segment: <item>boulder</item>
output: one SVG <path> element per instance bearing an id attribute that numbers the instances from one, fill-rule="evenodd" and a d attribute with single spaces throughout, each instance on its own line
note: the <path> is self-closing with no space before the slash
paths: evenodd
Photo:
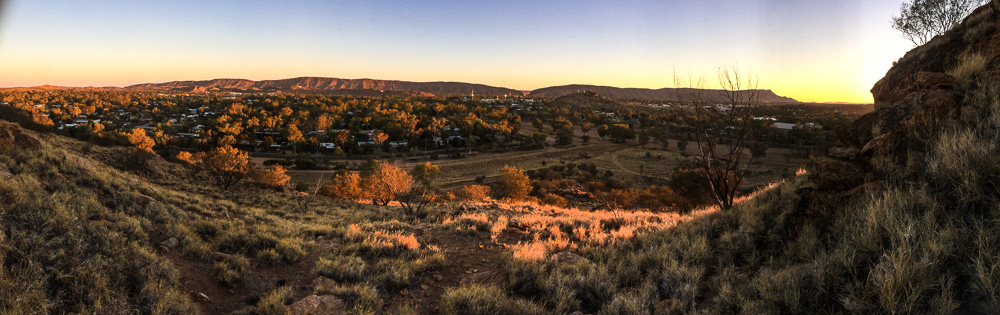
<path id="1" fill-rule="evenodd" d="M 873 129 L 879 121 L 880 116 L 878 112 L 871 112 L 860 117 L 849 125 L 838 126 L 835 131 L 838 138 L 843 144 L 849 147 L 860 149 L 869 141 L 873 138 L 872 131 Z"/>
<path id="2" fill-rule="evenodd" d="M 826 158 L 819 158 L 810 162 L 810 177 L 816 184 L 818 190 L 845 190 L 853 188 L 864 183 L 866 173 L 862 167 L 856 164 L 848 162 Z"/>
<path id="3" fill-rule="evenodd" d="M 834 147 L 829 149 L 829 155 L 834 158 L 840 159 L 851 160 L 855 160 L 859 158 L 860 154 L 860 150 L 856 148 L 848 147 Z"/>
<path id="4" fill-rule="evenodd" d="M 311 295 L 288 306 L 286 308 L 289 315 L 307 315 L 346 314 L 344 304 L 341 300 L 334 296 L 330 295 L 316 296 L 318 295 Z"/>

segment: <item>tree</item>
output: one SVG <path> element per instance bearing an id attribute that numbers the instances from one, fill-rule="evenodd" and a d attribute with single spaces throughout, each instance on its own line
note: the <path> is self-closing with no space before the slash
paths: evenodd
<path id="1" fill-rule="evenodd" d="M 350 139 L 351 135 L 349 130 L 343 130 L 335 134 L 334 141 L 334 142 L 338 144 L 338 146 L 342 148 L 343 147 L 347 144 Z"/>
<path id="2" fill-rule="evenodd" d="M 968 15 L 975 9 L 985 3 L 987 0 L 913 0 L 909 2 L 904 2 L 901 7 L 899 16 L 894 16 L 892 20 L 892 28 L 901 32 L 903 36 L 918 46 L 924 44 L 934 37 L 943 34 Z"/>
<path id="3" fill-rule="evenodd" d="M 718 78 L 722 91 L 712 99 L 701 89 L 696 89 L 686 101 L 693 109 L 694 113 L 685 117 L 686 122 L 694 131 L 699 154 L 698 163 L 707 180 L 714 198 L 720 209 L 728 210 L 733 207 L 735 198 L 743 179 L 742 175 L 746 173 L 754 157 L 747 150 L 751 137 L 754 113 L 760 105 L 760 92 L 757 79 L 751 77 L 749 71 L 744 73 L 735 67 L 721 67 L 718 72 Z M 675 77 L 675 85 L 681 86 L 688 84 Z"/>
<path id="4" fill-rule="evenodd" d="M 388 138 L 388 134 L 381 132 L 377 132 L 379 133 L 374 134 L 372 138 L 375 143 L 377 149 L 381 149 L 381 148 L 384 143 Z"/>
<path id="5" fill-rule="evenodd" d="M 150 153 L 154 153 L 152 148 L 154 147 L 155 143 L 154 139 L 147 136 L 145 130 L 138 128 L 134 128 L 130 133 L 126 134 L 127 141 L 132 145 L 138 148 L 139 150 Z"/>
<path id="6" fill-rule="evenodd" d="M 755 157 L 766 157 L 766 154 L 768 147 L 767 143 L 762 141 L 754 141 L 749 144 L 750 153 Z"/>
<path id="7" fill-rule="evenodd" d="M 287 137 L 288 141 L 292 144 L 293 151 L 297 153 L 297 145 L 305 140 L 303 135 L 299 129 L 296 124 L 290 124 L 287 129 Z"/>
<path id="8" fill-rule="evenodd" d="M 640 145 L 645 145 L 649 143 L 651 137 L 648 131 L 644 131 L 639 133 L 638 137 L 638 141 Z"/>
<path id="9" fill-rule="evenodd" d="M 416 165 L 411 169 L 410 174 L 416 181 L 421 183 L 424 188 L 431 188 L 439 176 L 441 172 L 438 166 L 434 165 L 429 162 L 425 162 Z"/>
<path id="10" fill-rule="evenodd" d="M 608 127 L 607 132 L 608 136 L 615 142 L 623 143 L 630 139 L 634 139 L 636 136 L 635 132 L 628 125 L 624 124 L 613 124 Z"/>
<path id="11" fill-rule="evenodd" d="M 593 125 L 589 122 L 584 122 L 580 124 L 580 127 L 583 134 L 584 134 L 588 133 L 592 126 Z"/>
<path id="12" fill-rule="evenodd" d="M 523 173 L 519 168 L 508 166 L 503 167 L 501 170 L 501 176 L 499 186 L 502 198 L 514 201 L 527 200 L 532 189 L 529 177 Z"/>
<path id="13" fill-rule="evenodd" d="M 569 127 L 563 127 L 556 130 L 555 135 L 556 133 L 556 143 L 559 145 L 568 145 L 572 144 L 573 130 Z"/>
<path id="14" fill-rule="evenodd" d="M 370 175 L 363 180 L 364 193 L 377 204 L 386 205 L 404 195 L 408 193 L 413 183 L 412 177 L 406 172 L 395 166 L 381 162 L 377 162 Z"/>
<path id="15" fill-rule="evenodd" d="M 681 139 L 677 141 L 677 147 L 679 151 L 683 152 L 685 151 L 688 144 L 688 141 L 683 139 Z"/>
<path id="16" fill-rule="evenodd" d="M 233 185 L 242 180 L 253 167 L 253 163 L 250 160 L 247 153 L 230 146 L 223 146 L 215 149 L 206 154 L 203 160 L 205 168 L 212 176 L 216 182 L 223 190 L 227 190 Z"/>
<path id="17" fill-rule="evenodd" d="M 543 121 L 540 119 L 536 119 L 532 121 L 532 125 L 540 132 L 542 131 L 543 127 Z"/>

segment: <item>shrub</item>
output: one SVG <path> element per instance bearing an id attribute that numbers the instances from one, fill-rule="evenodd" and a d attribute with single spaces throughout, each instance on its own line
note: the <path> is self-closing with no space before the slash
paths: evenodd
<path id="1" fill-rule="evenodd" d="M 255 170 L 250 173 L 251 180 L 255 183 L 267 186 L 276 187 L 280 187 L 285 185 L 290 180 L 290 176 L 286 174 L 285 168 L 280 165 L 275 165 L 271 168 L 263 170 Z"/>
<path id="2" fill-rule="evenodd" d="M 247 153 L 231 146 L 223 146 L 210 151 L 203 160 L 206 169 L 213 177 L 218 185 L 225 190 L 229 188 L 244 178 L 251 169 L 253 165 L 249 158 Z"/>
<path id="3" fill-rule="evenodd" d="M 257 314 L 266 315 L 282 315 L 287 313 L 285 306 L 287 303 L 291 302 L 293 292 L 291 288 L 287 286 L 283 286 L 269 292 L 260 298 L 256 305 Z"/>
<path id="4" fill-rule="evenodd" d="M 205 156 L 204 152 L 199 152 L 192 154 L 186 151 L 182 151 L 177 154 L 176 159 L 190 165 L 195 165 L 201 163 Z"/>
<path id="5" fill-rule="evenodd" d="M 456 199 L 464 201 L 480 201 L 488 199 L 490 192 L 490 188 L 486 186 L 482 185 L 467 185 L 453 192 Z"/>
<path id="6" fill-rule="evenodd" d="M 601 199 L 610 210 L 631 208 L 635 201 L 639 197 L 639 193 L 635 190 L 630 188 L 628 189 L 613 189 L 601 195 Z"/>
<path id="7" fill-rule="evenodd" d="M 217 279 L 222 283 L 231 286 L 242 282 L 245 275 L 249 268 L 249 261 L 243 257 L 231 255 L 227 255 L 221 260 L 215 263 L 214 273 Z"/>
<path id="8" fill-rule="evenodd" d="M 320 258 L 317 262 L 315 268 L 315 272 L 319 275 L 325 276 L 339 281 L 356 282 L 365 279 L 365 263 L 360 257 L 352 256 L 331 256 L 327 258 Z"/>
<path id="9" fill-rule="evenodd" d="M 960 85 L 965 88 L 970 88 L 972 83 L 975 82 L 978 77 L 985 72 L 988 61 L 985 57 L 977 53 L 971 53 L 973 54 L 963 55 L 955 66 L 947 70 L 947 73 L 955 78 Z"/>
<path id="10" fill-rule="evenodd" d="M 523 173 L 520 169 L 509 166 L 505 166 L 501 169 L 500 188 L 501 198 L 518 201 L 527 199 L 532 188 L 528 176 Z"/>
<path id="11" fill-rule="evenodd" d="M 541 197 L 541 203 L 558 207 L 567 207 L 567 200 L 563 197 L 551 193 L 547 193 Z"/>
<path id="12" fill-rule="evenodd" d="M 360 199 L 363 195 L 361 188 L 361 180 L 359 174 L 355 173 L 349 173 L 345 171 L 337 173 L 329 182 L 328 184 L 322 187 L 319 193 L 322 195 L 345 200 L 353 200 Z"/>

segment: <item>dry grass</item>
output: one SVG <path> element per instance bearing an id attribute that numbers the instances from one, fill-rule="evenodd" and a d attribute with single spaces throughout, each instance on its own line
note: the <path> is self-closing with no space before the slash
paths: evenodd
<path id="1" fill-rule="evenodd" d="M 947 70 L 947 73 L 955 78 L 959 84 L 960 87 L 967 88 L 972 88 L 971 84 L 976 82 L 985 71 L 988 60 L 983 55 L 976 53 L 970 53 L 962 56 L 953 67 Z"/>

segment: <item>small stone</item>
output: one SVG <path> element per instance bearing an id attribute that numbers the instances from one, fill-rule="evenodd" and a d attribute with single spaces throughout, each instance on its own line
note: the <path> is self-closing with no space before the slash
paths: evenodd
<path id="1" fill-rule="evenodd" d="M 179 241 L 174 237 L 172 237 L 162 242 L 161 243 L 162 246 L 168 249 L 172 249 L 179 245 Z"/>
<path id="2" fill-rule="evenodd" d="M 420 286 L 422 290 L 427 290 L 431 287 L 429 285 L 425 284 L 421 284 Z"/>
<path id="3" fill-rule="evenodd" d="M 211 303 L 211 299 L 206 295 L 203 293 L 200 292 L 196 294 L 196 298 L 197 297 L 201 300 L 208 303 Z"/>
<path id="4" fill-rule="evenodd" d="M 440 275 L 433 275 L 434 280 L 439 282 L 443 280 L 443 277 Z"/>

